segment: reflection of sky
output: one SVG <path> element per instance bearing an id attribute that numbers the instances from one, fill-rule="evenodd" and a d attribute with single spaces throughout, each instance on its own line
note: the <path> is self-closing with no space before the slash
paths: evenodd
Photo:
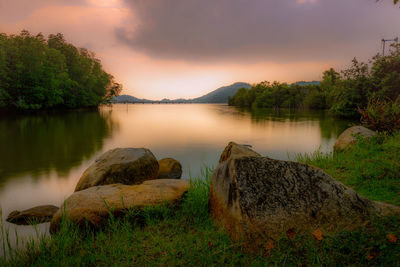
<path id="1" fill-rule="evenodd" d="M 188 104 L 174 105 L 165 105 L 138 104 L 134 105 L 115 105 L 111 107 L 104 107 L 101 114 L 109 114 L 112 125 L 119 125 L 112 131 L 111 136 L 104 136 L 103 148 L 99 147 L 100 151 L 93 150 L 89 159 L 85 154 L 81 164 L 76 166 L 76 158 L 67 156 L 62 164 L 69 167 L 69 171 L 61 176 L 56 170 L 58 166 L 44 165 L 49 167 L 34 175 L 28 174 L 20 174 L 12 178 L 4 180 L 0 186 L 0 201 L 3 211 L 3 220 L 13 210 L 17 209 L 21 210 L 39 205 L 52 204 L 57 206 L 72 193 L 78 180 L 85 169 L 102 153 L 110 149 L 118 147 L 145 147 L 150 149 L 158 159 L 166 157 L 173 157 L 181 162 L 184 170 L 182 178 L 196 177 L 203 166 L 216 166 L 220 155 L 226 145 L 231 141 L 243 144 L 251 144 L 255 150 L 263 155 L 278 159 L 287 159 L 289 154 L 312 152 L 321 147 L 325 152 L 331 150 L 337 134 L 333 131 L 330 138 L 323 138 L 321 127 L 325 125 L 332 126 L 328 123 L 322 123 L 324 116 L 312 116 L 308 114 L 300 115 L 295 118 L 283 113 L 280 118 L 276 115 L 266 114 L 265 118 L 275 118 L 262 120 L 262 115 L 255 120 L 249 112 L 245 112 L 223 105 Z M 13 226 L 6 224 L 24 233 L 29 233 L 26 226 Z M 324 132 L 329 132 L 332 128 L 326 128 Z M 15 153 L 24 153 L 24 151 L 15 151 Z M 80 128 L 77 124 L 74 129 Z M 30 152 L 33 156 L 35 151 Z"/>

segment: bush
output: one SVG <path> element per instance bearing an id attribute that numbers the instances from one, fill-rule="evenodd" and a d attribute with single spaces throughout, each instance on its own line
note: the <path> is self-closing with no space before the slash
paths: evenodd
<path id="1" fill-rule="evenodd" d="M 377 98 L 371 99 L 365 109 L 357 109 L 361 115 L 361 120 L 362 124 L 371 129 L 379 131 L 383 131 L 387 132 L 392 133 L 400 128 L 400 97 L 395 101 L 388 99 L 384 100 Z"/>

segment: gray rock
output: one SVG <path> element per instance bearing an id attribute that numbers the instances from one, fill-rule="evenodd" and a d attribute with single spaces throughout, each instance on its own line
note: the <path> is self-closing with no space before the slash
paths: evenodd
<path id="1" fill-rule="evenodd" d="M 356 143 L 357 141 L 357 137 L 355 136 L 359 135 L 364 138 L 370 138 L 376 135 L 377 134 L 373 131 L 369 129 L 362 126 L 354 126 L 345 130 L 338 138 L 334 145 L 334 151 L 338 152 L 341 151 L 345 150 L 350 146 Z"/>
<path id="2" fill-rule="evenodd" d="M 165 158 L 158 161 L 159 166 L 158 177 L 160 179 L 180 179 L 182 174 L 182 167 L 179 161 L 176 160 L 172 158 Z"/>
<path id="3" fill-rule="evenodd" d="M 232 158 L 219 164 L 215 170 L 211 179 L 210 207 L 213 218 L 225 228 L 226 232 L 236 240 L 244 240 L 248 249 L 261 248 L 267 240 L 276 239 L 284 235 L 288 229 L 296 229 L 300 231 L 313 231 L 319 229 L 324 233 L 333 232 L 339 229 L 352 229 L 375 216 L 380 216 L 395 213 L 400 214 L 400 208 L 395 206 L 368 200 L 335 180 L 318 168 L 293 162 L 275 160 L 262 157 L 243 157 L 239 158 Z"/>
<path id="4" fill-rule="evenodd" d="M 22 211 L 21 212 L 16 210 L 10 213 L 6 220 L 11 223 L 21 225 L 27 225 L 31 224 L 40 223 L 50 222 L 53 216 L 59 209 L 58 207 L 51 205 L 42 205 L 44 206 L 39 206 L 29 209 Z"/>
<path id="5" fill-rule="evenodd" d="M 118 148 L 108 151 L 99 157 L 82 175 L 75 189 L 75 192 L 94 186 L 120 183 L 128 185 L 139 184 L 146 180 L 155 179 L 157 176 L 159 166 L 156 159 L 150 150 L 143 148 Z"/>
<path id="6" fill-rule="evenodd" d="M 227 160 L 231 158 L 237 158 L 245 156 L 252 156 L 256 157 L 261 155 L 251 149 L 251 146 L 247 145 L 240 145 L 234 142 L 230 142 L 226 148 L 224 150 L 220 157 L 219 163 L 220 163 Z"/>

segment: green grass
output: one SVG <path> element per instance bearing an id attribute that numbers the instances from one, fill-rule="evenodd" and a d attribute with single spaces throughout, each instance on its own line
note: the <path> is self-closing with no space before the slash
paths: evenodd
<path id="1" fill-rule="evenodd" d="M 360 194 L 370 199 L 378 201 L 383 201 L 391 204 L 400 205 L 400 134 L 398 133 L 392 136 L 381 135 L 369 140 L 360 139 L 354 147 L 348 151 L 337 153 L 325 154 L 318 151 L 312 154 L 300 155 L 297 157 L 297 161 L 315 166 L 320 168 L 337 180 L 352 188 Z"/>
<path id="2" fill-rule="evenodd" d="M 110 218 L 108 226 L 96 231 L 78 229 L 67 222 L 63 224 L 59 233 L 52 236 L 32 240 L 25 245 L 25 249 L 12 250 L 6 259 L 0 259 L 0 266 L 80 266 L 84 265 L 95 266 L 264 266 L 268 265 L 289 266 L 309 265 L 314 266 L 322 265 L 329 266 L 400 266 L 400 241 L 392 243 L 388 241 L 387 235 L 391 234 L 400 237 L 400 217 L 388 217 L 369 222 L 363 227 L 354 231 L 344 231 L 324 237 L 322 241 L 315 240 L 311 234 L 302 234 L 291 238 L 284 236 L 273 244 L 273 249 L 262 251 L 256 255 L 250 255 L 244 252 L 240 243 L 234 243 L 210 218 L 208 210 L 209 182 L 211 170 L 206 168 L 201 178 L 192 180 L 190 189 L 181 205 L 176 207 L 167 204 L 141 211 L 131 210 L 123 218 Z M 353 187 L 357 191 L 370 198 L 396 204 L 399 204 L 399 158 L 400 134 L 392 137 L 380 137 L 368 142 L 362 142 L 349 151 L 334 155 L 324 155 L 320 153 L 299 156 L 298 160 L 320 167 L 342 182 Z M 2 240 L 6 242 L 3 234 Z"/>

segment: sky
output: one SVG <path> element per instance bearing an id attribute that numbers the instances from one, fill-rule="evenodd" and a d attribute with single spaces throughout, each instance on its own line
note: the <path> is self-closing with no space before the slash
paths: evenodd
<path id="1" fill-rule="evenodd" d="M 17 35 L 23 28 L 34 34 L 41 32 L 45 35 L 61 32 L 68 41 L 79 47 L 84 47 L 94 52 L 101 61 L 106 71 L 114 76 L 123 86 L 123 93 L 142 98 L 154 99 L 171 98 L 192 98 L 200 96 L 217 88 L 237 82 L 257 83 L 265 80 L 285 82 L 320 80 L 324 70 L 333 67 L 338 70 L 348 67 L 354 57 L 366 61 L 382 50 L 381 38 L 390 39 L 400 35 L 400 8 L 394 6 L 391 0 L 300 0 L 35 0 L 0 0 L 0 32 Z"/>

